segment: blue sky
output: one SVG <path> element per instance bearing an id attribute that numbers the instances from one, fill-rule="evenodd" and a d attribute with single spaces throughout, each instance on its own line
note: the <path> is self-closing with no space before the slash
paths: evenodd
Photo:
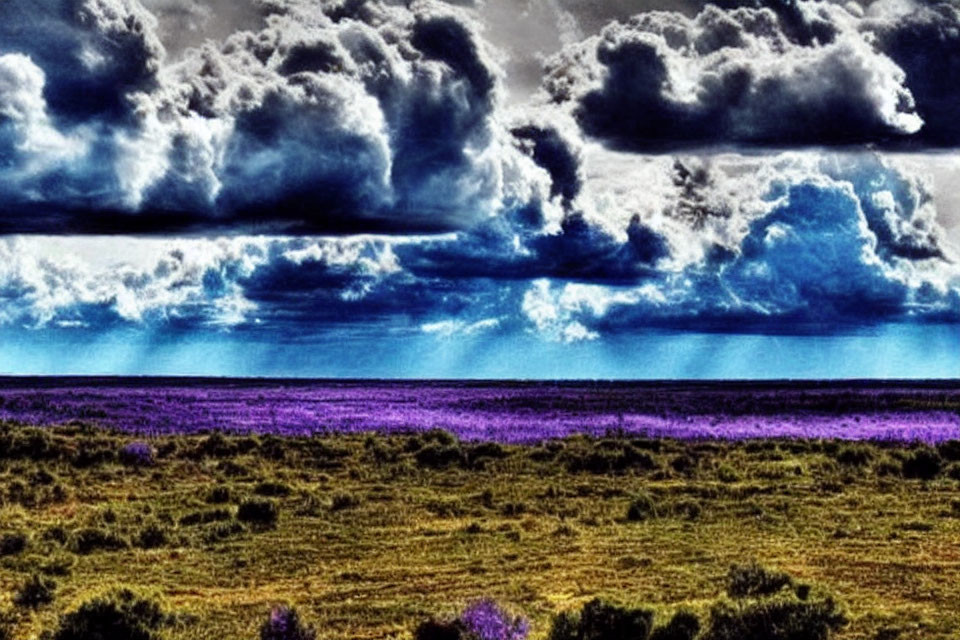
<path id="1" fill-rule="evenodd" d="M 574 0 L 455 2 L 440 1 L 200 0 L 3 0 L 0 11 L 0 374 L 69 373 L 528 378 L 635 378 L 960 377 L 960 165 L 960 57 L 960 9 L 937 0 L 769 1 L 590 3 Z"/>

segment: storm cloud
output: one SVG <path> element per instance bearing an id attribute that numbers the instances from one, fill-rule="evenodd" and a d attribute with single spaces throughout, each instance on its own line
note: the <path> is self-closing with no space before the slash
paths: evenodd
<path id="1" fill-rule="evenodd" d="M 618 147 L 635 150 L 656 150 L 736 144 L 785 147 L 814 145 L 955 146 L 959 141 L 955 117 L 959 13 L 953 4 L 876 1 L 868 6 L 801 0 L 797 2 L 723 2 L 724 7 L 707 5 L 693 17 L 667 11 L 643 13 L 605 27 L 599 35 L 568 47 L 548 61 L 544 85 L 545 100 L 570 105 L 585 132 Z"/>

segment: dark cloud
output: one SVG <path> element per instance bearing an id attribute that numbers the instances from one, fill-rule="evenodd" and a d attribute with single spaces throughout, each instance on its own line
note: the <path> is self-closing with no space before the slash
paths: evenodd
<path id="1" fill-rule="evenodd" d="M 468 12 L 437 2 L 402 4 L 373 2 L 318 3 L 307 0 L 270 0 L 259 5 L 266 24 L 257 31 L 238 31 L 219 44 L 209 42 L 168 63 L 156 34 L 156 20 L 134 0 L 74 0 L 44 3 L 35 12 L 19 1 L 0 4 L 0 22 L 8 66 L 29 64 L 30 78 L 0 78 L 4 85 L 18 84 L 1 95 L 0 113 L 19 109 L 13 100 L 32 95 L 32 122 L 0 122 L 0 141 L 8 149 L 6 166 L 0 168 L 0 190 L 8 195 L 0 232 L 81 233 L 202 231 L 207 230 L 280 233 L 421 232 L 464 228 L 498 211 L 547 201 L 570 186 L 552 187 L 536 159 L 553 162 L 562 151 L 554 139 L 552 150 L 527 155 L 517 146 L 501 107 L 500 70 Z M 71 149 L 70 161 L 40 146 L 51 139 Z M 173 2 L 164 15 L 187 7 Z"/>
<path id="2" fill-rule="evenodd" d="M 730 0 L 706 6 L 693 17 L 676 12 L 645 12 L 605 27 L 600 35 L 569 47 L 548 61 L 543 89 L 552 101 L 570 104 L 585 133 L 619 147 L 634 150 L 659 150 L 684 147 L 740 144 L 785 147 L 812 145 L 879 145 L 895 147 L 956 146 L 960 138 L 953 107 L 958 98 L 960 9 L 947 2 L 877 2 L 867 6 L 812 1 Z"/>

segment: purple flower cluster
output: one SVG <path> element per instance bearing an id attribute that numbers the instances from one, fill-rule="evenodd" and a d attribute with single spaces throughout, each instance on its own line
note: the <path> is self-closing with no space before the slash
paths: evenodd
<path id="1" fill-rule="evenodd" d="M 125 464 L 133 466 L 151 466 L 155 461 L 156 450 L 148 443 L 141 441 L 137 441 L 126 444 L 120 451 L 120 460 Z"/>
<path id="2" fill-rule="evenodd" d="M 443 428 L 466 440 L 529 443 L 581 433 L 598 436 L 614 431 L 631 435 L 688 439 L 814 438 L 937 442 L 960 438 L 960 385 L 955 383 L 849 384 L 747 384 L 537 383 L 212 381 L 138 380 L 88 380 L 80 384 L 16 381 L 0 385 L 0 419 L 47 425 L 79 420 L 146 435 L 193 433 L 203 430 L 298 435 L 331 432 L 404 432 Z"/>
<path id="3" fill-rule="evenodd" d="M 267 620 L 260 629 L 260 640 L 315 640 L 317 632 L 311 627 L 304 627 L 300 621 L 297 611 L 284 605 L 273 608 Z"/>
<path id="4" fill-rule="evenodd" d="M 522 617 L 512 617 L 491 599 L 485 599 L 476 602 L 467 607 L 459 618 L 469 640 L 526 640 L 529 633 L 529 621 Z"/>

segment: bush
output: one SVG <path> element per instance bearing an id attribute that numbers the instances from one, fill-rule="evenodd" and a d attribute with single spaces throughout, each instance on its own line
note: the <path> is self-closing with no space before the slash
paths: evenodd
<path id="1" fill-rule="evenodd" d="M 261 527 L 271 527 L 275 526 L 279 518 L 279 509 L 274 501 L 267 499 L 247 499 L 239 507 L 237 514 L 237 518 L 242 521 Z"/>
<path id="2" fill-rule="evenodd" d="M 136 539 L 136 545 L 141 548 L 146 549 L 153 549 L 161 547 L 167 543 L 168 537 L 166 530 L 156 523 L 150 523 L 141 529 Z"/>
<path id="3" fill-rule="evenodd" d="M 15 532 L 13 533 L 7 533 L 0 536 L 0 557 L 21 554 L 25 549 L 28 542 L 28 538 L 26 534 L 21 532 Z"/>
<path id="4" fill-rule="evenodd" d="M 160 630 L 166 619 L 160 607 L 156 602 L 141 597 L 127 589 L 121 589 L 108 595 L 91 600 L 83 604 L 76 610 L 62 617 L 58 628 L 52 636 L 52 640 L 160 640 Z"/>
<path id="5" fill-rule="evenodd" d="M 463 629 L 457 620 L 452 622 L 433 620 L 429 620 L 420 624 L 414 632 L 414 640 L 461 640 L 463 633 Z"/>
<path id="6" fill-rule="evenodd" d="M 658 465 L 654 458 L 648 453 L 630 444 L 620 441 L 600 442 L 597 447 L 606 444 L 611 448 L 595 448 L 588 451 L 569 451 L 564 453 L 563 460 L 569 472 L 587 472 L 595 474 L 621 473 L 632 469 L 646 471 L 656 469 Z"/>
<path id="7" fill-rule="evenodd" d="M 45 577 L 38 575 L 33 575 L 18 591 L 14 598 L 14 603 L 18 606 L 26 608 L 36 609 L 42 606 L 53 602 L 56 588 L 56 582 L 50 578 Z"/>
<path id="8" fill-rule="evenodd" d="M 83 555 L 91 553 L 98 550 L 120 550 L 128 547 L 128 542 L 124 539 L 116 534 L 107 530 L 99 528 L 87 528 L 75 531 L 71 537 L 70 544 L 70 548 L 76 553 Z"/>
<path id="9" fill-rule="evenodd" d="M 928 480 L 932 479 L 940 473 L 942 466 L 942 460 L 939 455 L 935 450 L 924 447 L 914 451 L 905 458 L 902 463 L 902 472 L 905 478 L 910 478 Z"/>
<path id="10" fill-rule="evenodd" d="M 283 497 L 289 495 L 291 492 L 291 488 L 287 485 L 283 483 L 273 482 L 260 482 L 254 489 L 254 493 L 257 495 L 269 497 Z"/>
<path id="11" fill-rule="evenodd" d="M 687 611 L 678 611 L 667 624 L 654 630 L 650 637 L 650 640 L 694 640 L 700 630 L 700 622 L 696 615 Z"/>
<path id="12" fill-rule="evenodd" d="M 960 440 L 949 440 L 941 443 L 937 448 L 940 455 L 943 459 L 953 462 L 960 461 Z"/>
<path id="13" fill-rule="evenodd" d="M 648 494 L 640 494 L 633 499 L 628 508 L 626 516 L 627 520 L 633 522 L 638 522 L 647 520 L 657 516 L 657 506 L 653 498 Z"/>
<path id="14" fill-rule="evenodd" d="M 828 640 L 833 632 L 846 624 L 846 619 L 837 611 L 833 600 L 812 603 L 786 600 L 776 600 L 753 603 L 747 606 L 738 606 L 723 602 L 711 610 L 709 627 L 702 640 Z"/>
<path id="15" fill-rule="evenodd" d="M 645 640 L 649 637 L 652 627 L 653 615 L 652 611 L 641 609 L 630 609 L 616 606 L 597 599 L 595 599 L 585 604 L 579 615 L 562 614 L 555 619 L 548 640 Z"/>
<path id="16" fill-rule="evenodd" d="M 847 445 L 840 448 L 835 457 L 838 463 L 848 466 L 857 467 L 868 465 L 872 458 L 872 452 L 866 447 L 862 445 Z"/>
<path id="17" fill-rule="evenodd" d="M 449 445 L 436 443 L 428 445 L 416 452 L 415 459 L 418 465 L 423 467 L 440 469 L 453 465 L 463 464 L 465 460 L 464 455 L 459 445 L 453 444 Z"/>
<path id="18" fill-rule="evenodd" d="M 717 478 L 724 483 L 730 483 L 737 482 L 740 478 L 734 468 L 729 465 L 723 464 L 717 470 Z"/>
<path id="19" fill-rule="evenodd" d="M 485 598 L 468 606 L 457 619 L 450 621 L 441 621 L 432 619 L 421 624 L 414 632 L 414 640 L 526 640 L 529 632 L 529 623 L 525 618 L 512 616 L 493 601 Z"/>
<path id="20" fill-rule="evenodd" d="M 136 441 L 127 444 L 119 451 L 119 459 L 123 464 L 136 467 L 153 465 L 155 461 L 156 451 L 149 443 L 141 441 Z"/>
<path id="21" fill-rule="evenodd" d="M 195 457 L 229 457 L 235 455 L 236 449 L 226 437 L 221 432 L 214 432 L 200 442 L 195 451 Z"/>
<path id="22" fill-rule="evenodd" d="M 312 626 L 308 627 L 303 626 L 295 609 L 283 606 L 273 608 L 268 618 L 260 628 L 260 640 L 315 640 L 316 632 Z"/>
<path id="23" fill-rule="evenodd" d="M 792 578 L 786 573 L 767 570 L 755 563 L 745 565 L 735 565 L 730 568 L 727 577 L 727 592 L 730 597 L 735 598 L 757 597 L 774 594 L 792 583 Z"/>
<path id="24" fill-rule="evenodd" d="M 219 486 L 210 491 L 205 501 L 210 504 L 224 504 L 230 502 L 231 498 L 231 492 L 229 487 L 223 486 Z"/>
<path id="25" fill-rule="evenodd" d="M 459 620 L 469 640 L 525 640 L 529 632 L 529 623 L 525 618 L 511 616 L 491 600 L 482 600 L 469 605 L 460 616 Z"/>
<path id="26" fill-rule="evenodd" d="M 342 491 L 334 494 L 331 501 L 331 511 L 338 511 L 354 507 L 360 504 L 360 500 L 352 494 L 347 492 Z"/>

